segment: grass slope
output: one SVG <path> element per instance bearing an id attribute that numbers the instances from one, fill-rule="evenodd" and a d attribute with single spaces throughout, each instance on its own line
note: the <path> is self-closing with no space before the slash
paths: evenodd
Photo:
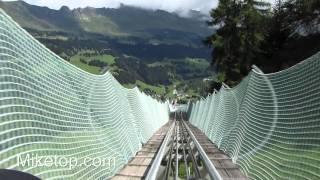
<path id="1" fill-rule="evenodd" d="M 97 74 L 101 74 L 102 68 L 94 66 L 91 66 L 81 61 L 81 59 L 82 59 L 88 63 L 93 59 L 96 59 L 102 62 L 104 62 L 108 64 L 108 66 L 112 67 L 115 63 L 115 57 L 112 56 L 107 54 L 94 54 L 94 51 L 92 50 L 81 50 L 75 55 L 70 58 L 70 63 L 90 73 Z M 86 54 L 90 55 L 88 56 L 84 55 Z M 114 68 L 110 68 L 110 70 L 112 69 L 116 69 Z"/>

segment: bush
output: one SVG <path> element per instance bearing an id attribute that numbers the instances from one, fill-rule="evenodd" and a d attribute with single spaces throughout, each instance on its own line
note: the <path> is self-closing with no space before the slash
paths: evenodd
<path id="1" fill-rule="evenodd" d="M 85 59 L 81 58 L 80 57 L 80 62 L 81 62 L 85 64 L 87 64 L 87 61 Z"/>
<path id="2" fill-rule="evenodd" d="M 103 62 L 97 59 L 92 59 L 94 60 L 90 60 L 88 64 L 88 65 L 93 66 L 99 67 L 102 68 L 108 65 L 106 62 Z"/>

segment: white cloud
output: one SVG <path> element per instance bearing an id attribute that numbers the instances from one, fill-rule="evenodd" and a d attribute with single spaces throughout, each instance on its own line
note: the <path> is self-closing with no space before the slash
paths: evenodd
<path id="1" fill-rule="evenodd" d="M 81 7 L 88 7 L 86 6 L 95 7 L 106 7 L 115 8 L 119 7 L 121 3 L 125 4 L 144 8 L 149 9 L 158 9 L 165 10 L 171 12 L 175 11 L 184 14 L 190 10 L 196 10 L 200 11 L 205 14 L 207 14 L 213 8 L 217 6 L 219 0 L 23 0 L 28 3 L 40 6 L 46 6 L 50 8 L 57 9 L 64 5 L 70 7 L 71 9 Z M 266 0 L 272 2 L 275 0 Z"/>

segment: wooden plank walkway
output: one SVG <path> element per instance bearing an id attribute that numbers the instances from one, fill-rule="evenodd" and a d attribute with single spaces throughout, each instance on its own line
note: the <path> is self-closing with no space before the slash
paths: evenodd
<path id="1" fill-rule="evenodd" d="M 203 133 L 199 129 L 187 122 L 188 125 L 195 136 L 197 140 L 202 147 L 213 164 L 223 179 L 224 180 L 248 180 L 248 178 L 240 171 L 239 166 L 233 163 L 229 156 L 224 153 L 223 151 L 219 150 L 217 146 L 211 142 L 209 138 Z"/>
<path id="2" fill-rule="evenodd" d="M 170 126 L 173 121 L 169 121 L 168 123 L 163 126 L 148 140 L 146 144 L 144 144 L 141 150 L 137 152 L 136 156 L 121 170 L 111 179 L 113 180 L 135 180 L 144 179 L 151 165 L 153 160 L 156 155 L 159 148 Z"/>

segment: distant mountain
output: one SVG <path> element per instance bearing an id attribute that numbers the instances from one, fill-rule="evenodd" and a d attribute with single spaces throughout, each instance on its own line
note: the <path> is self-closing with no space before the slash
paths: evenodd
<path id="1" fill-rule="evenodd" d="M 121 7 L 116 9 L 108 8 L 93 8 L 89 7 L 85 8 L 79 8 L 71 10 L 67 7 L 63 7 L 59 10 L 55 10 L 45 7 L 41 7 L 28 4 L 23 1 L 14 1 L 12 2 L 0 2 L 0 7 L 22 26 L 22 27 L 35 30 L 44 31 L 59 31 L 76 33 L 83 32 L 95 33 L 112 36 L 124 36 L 153 37 L 154 32 L 158 33 L 160 29 L 165 33 L 175 32 L 190 33 L 200 36 L 208 35 L 210 32 L 201 16 L 194 10 L 190 19 L 181 17 L 176 14 L 160 10 L 155 11 L 122 5 Z"/>
<path id="2" fill-rule="evenodd" d="M 6 2 L 0 1 L 0 7 L 20 25 L 50 49 L 71 63 L 80 68 L 94 74 L 101 74 L 108 70 L 122 83 L 128 85 L 140 85 L 146 90 L 158 93 L 167 94 L 172 94 L 173 87 L 179 87 L 184 88 L 187 92 L 189 84 L 192 87 L 190 91 L 194 96 L 198 90 L 203 78 L 212 75 L 213 71 L 209 68 L 209 64 L 211 52 L 209 48 L 205 47 L 202 42 L 204 38 L 213 32 L 213 29 L 209 29 L 206 24 L 207 17 L 197 11 L 191 10 L 186 17 L 180 17 L 178 12 L 172 13 L 161 10 L 149 10 L 123 5 L 116 9 L 108 8 L 78 8 L 72 10 L 65 6 L 62 7 L 58 10 L 51 9 L 28 4 L 23 1 L 16 1 Z"/>
<path id="3" fill-rule="evenodd" d="M 62 49 L 77 45 L 73 48 L 84 48 L 79 45 L 91 44 L 92 47 L 85 46 L 85 48 L 93 48 L 112 49 L 120 54 L 124 54 L 151 61 L 160 61 L 164 58 L 184 58 L 188 57 L 210 59 L 210 51 L 202 44 L 202 40 L 214 31 L 208 28 L 205 21 L 206 17 L 198 11 L 191 10 L 188 15 L 189 18 L 179 16 L 178 13 L 171 13 L 161 10 L 149 10 L 123 5 L 116 9 L 110 8 L 79 8 L 71 10 L 68 7 L 64 6 L 57 10 L 31 5 L 23 1 L 0 1 L 0 7 L 25 29 L 58 54 L 62 53 L 60 47 L 65 46 Z M 82 42 L 87 39 L 91 42 Z"/>
<path id="4" fill-rule="evenodd" d="M 0 1 L 0 7 L 24 28 L 32 29 L 42 31 L 63 31 L 74 32 L 79 31 L 82 29 L 78 22 L 74 17 L 73 14 L 64 8 L 58 11 L 50 9 L 46 7 L 41 7 L 27 4 L 23 1 L 14 1 L 6 2 Z"/>

